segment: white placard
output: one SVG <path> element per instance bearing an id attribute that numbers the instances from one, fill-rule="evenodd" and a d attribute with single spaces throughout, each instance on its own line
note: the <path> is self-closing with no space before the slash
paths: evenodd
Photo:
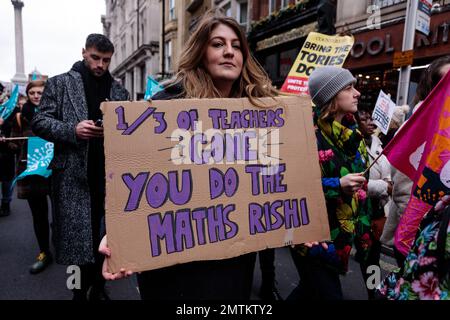
<path id="1" fill-rule="evenodd" d="M 428 36 L 430 31 L 430 27 L 432 0 L 420 0 L 418 4 L 418 7 L 416 23 L 416 30 L 417 30 L 423 33 Z"/>
<path id="2" fill-rule="evenodd" d="M 391 120 L 392 120 L 393 115 L 396 105 L 390 98 L 390 97 L 381 90 L 377 100 L 372 116 L 374 123 L 379 127 L 383 134 L 387 134 Z"/>

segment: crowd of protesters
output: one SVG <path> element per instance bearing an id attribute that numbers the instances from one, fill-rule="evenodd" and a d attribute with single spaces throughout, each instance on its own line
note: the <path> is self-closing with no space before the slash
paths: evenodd
<path id="1" fill-rule="evenodd" d="M 343 68 L 327 66 L 315 69 L 309 77 L 309 92 L 314 106 L 314 119 L 324 195 L 332 238 L 328 242 L 303 244 L 289 248 L 301 281 L 289 296 L 289 300 L 321 299 L 328 300 L 344 299 L 339 276 L 347 273 L 351 251 L 355 249 L 355 259 L 359 262 L 365 286 L 369 266 L 379 266 L 382 245 L 393 248 L 399 270 L 389 275 L 377 290 L 367 289 L 369 299 L 448 299 L 450 243 L 448 235 L 450 231 L 448 197 L 444 197 L 416 226 L 411 251 L 398 251 L 393 238 L 411 193 L 412 181 L 390 165 L 386 157 L 381 155 L 386 137 L 378 133 L 372 118 L 373 108 L 358 107 L 360 94 L 355 87 L 357 81 L 349 71 Z M 76 62 L 68 72 L 51 78 L 46 82 L 39 80 L 31 81 L 26 88 L 26 96 L 19 97 L 17 107 L 8 119 L 0 119 L 0 181 L 2 186 L 1 217 L 9 216 L 14 178 L 27 168 L 27 140 L 11 141 L 9 137 L 31 137 L 35 135 L 54 143 L 54 157 L 48 168 L 53 171 L 50 179 L 32 175 L 17 182 L 17 198 L 27 200 L 33 216 L 33 225 L 40 251 L 37 259 L 30 269 L 31 274 L 42 272 L 53 260 L 49 238 L 52 231 L 55 260 L 58 264 L 80 266 L 82 276 L 81 287 L 73 290 L 73 300 L 90 300 L 109 299 L 104 288 L 105 280 L 115 280 L 130 276 L 134 271 L 122 269 L 117 273 L 110 273 L 106 263 L 113 253 L 108 246 L 104 227 L 105 171 L 101 101 L 129 101 L 129 94 L 111 75 L 108 70 L 114 50 L 113 44 L 103 35 L 91 34 L 87 38 L 81 61 Z M 175 78 L 151 99 L 164 100 L 191 98 L 247 98 L 258 107 L 258 97 L 276 97 L 282 95 L 272 84 L 266 73 L 251 55 L 245 35 L 236 20 L 210 11 L 202 18 L 182 53 Z M 141 299 L 231 299 L 248 300 L 250 296 L 256 252 L 229 259 L 192 262 L 140 273 L 137 277 Z M 435 60 L 424 72 L 416 94 L 416 109 L 450 68 L 450 56 Z M 282 299 L 277 291 L 274 268 L 274 249 L 259 252 L 263 278 L 262 299 Z M 419 285 L 425 276 L 431 277 L 438 289 L 431 294 L 424 294 Z M 398 116 L 391 134 L 401 126 L 402 116 Z M 48 195 L 51 199 L 52 223 L 50 229 Z M 408 292 L 399 291 L 400 284 L 409 283 Z M 396 113 L 405 114 L 409 108 L 401 105 Z M 411 268 L 415 260 L 420 267 Z"/>

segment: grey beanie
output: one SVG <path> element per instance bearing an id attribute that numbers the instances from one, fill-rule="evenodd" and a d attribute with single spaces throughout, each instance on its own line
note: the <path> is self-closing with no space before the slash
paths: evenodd
<path id="1" fill-rule="evenodd" d="M 331 66 L 323 66 L 315 69 L 311 74 L 308 82 L 309 92 L 313 102 L 316 106 L 321 107 L 327 103 L 343 89 L 349 85 L 349 84 L 356 83 L 356 80 L 348 70 L 343 68 Z"/>

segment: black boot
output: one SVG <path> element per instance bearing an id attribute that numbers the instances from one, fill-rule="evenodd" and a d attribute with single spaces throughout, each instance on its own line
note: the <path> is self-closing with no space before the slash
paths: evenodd
<path id="1" fill-rule="evenodd" d="M 0 210 L 0 217 L 2 217 L 9 216 L 10 214 L 10 204 L 8 203 L 2 203 Z"/>
<path id="2" fill-rule="evenodd" d="M 49 265 L 52 263 L 52 257 L 50 253 L 48 252 L 41 252 L 37 258 L 37 261 L 31 266 L 30 271 L 31 274 L 36 274 L 42 271 Z"/>

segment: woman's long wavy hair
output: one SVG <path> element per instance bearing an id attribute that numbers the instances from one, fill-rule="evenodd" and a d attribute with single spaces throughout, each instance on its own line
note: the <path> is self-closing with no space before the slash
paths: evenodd
<path id="1" fill-rule="evenodd" d="M 233 85 L 231 93 L 231 97 L 239 98 L 242 97 L 248 97 L 251 103 L 258 106 L 262 106 L 255 98 L 264 97 L 275 97 L 280 93 L 273 87 L 267 74 L 264 70 L 252 56 L 250 52 L 247 40 L 239 24 L 233 18 L 227 17 L 219 12 L 212 11 L 208 11 L 201 19 L 196 29 L 189 39 L 180 57 L 177 74 L 174 82 L 182 84 L 186 98 L 229 98 L 223 97 L 214 85 L 211 77 L 203 64 L 204 57 L 212 31 L 220 24 L 230 27 L 236 34 L 240 42 L 241 49 L 243 56 L 243 67 L 240 75 Z"/>
<path id="2" fill-rule="evenodd" d="M 332 98 L 332 100 L 321 107 L 319 108 L 320 110 L 320 114 L 319 119 L 324 120 L 329 120 L 334 119 L 339 109 L 339 107 L 337 103 L 337 94 L 336 96 Z"/>

